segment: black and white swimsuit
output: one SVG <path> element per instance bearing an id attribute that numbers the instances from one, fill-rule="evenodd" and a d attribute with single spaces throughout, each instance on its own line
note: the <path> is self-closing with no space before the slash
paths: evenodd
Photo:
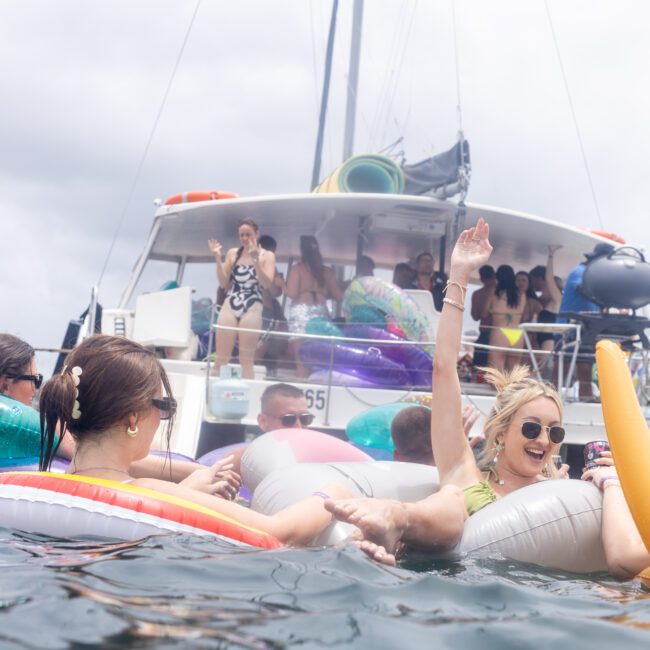
<path id="1" fill-rule="evenodd" d="M 262 303 L 262 295 L 260 283 L 258 279 L 254 265 L 235 264 L 231 274 L 231 283 L 228 295 L 228 300 L 230 308 L 238 322 L 246 312 L 256 303 Z"/>

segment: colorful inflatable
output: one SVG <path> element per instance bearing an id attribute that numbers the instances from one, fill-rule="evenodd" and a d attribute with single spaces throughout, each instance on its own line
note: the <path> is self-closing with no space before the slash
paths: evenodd
<path id="1" fill-rule="evenodd" d="M 0 395 L 0 467 L 8 467 L 20 465 L 26 465 L 39 462 L 40 450 L 40 417 L 38 412 L 29 406 L 6 395 Z"/>
<path id="2" fill-rule="evenodd" d="M 635 392 L 632 378 L 624 354 L 618 345 L 608 340 L 600 340 L 596 346 L 596 362 L 598 367 L 599 383 L 604 420 L 608 438 L 623 492 L 637 527 L 646 546 L 650 551 L 650 506 L 648 500 L 650 493 L 650 433 Z"/>
<path id="3" fill-rule="evenodd" d="M 346 434 L 349 439 L 360 446 L 387 450 L 391 452 L 395 449 L 390 431 L 393 418 L 402 410 L 413 405 L 405 402 L 396 402 L 373 407 L 361 413 L 350 420 L 346 428 Z"/>
<path id="4" fill-rule="evenodd" d="M 422 341 L 431 341 L 433 335 L 431 326 L 426 316 L 420 309 L 412 298 L 397 286 L 389 282 L 373 276 L 355 278 L 345 292 L 342 304 L 343 312 L 347 319 L 355 307 L 361 305 L 368 305 L 377 309 L 386 314 L 388 322 L 402 331 L 409 340 Z"/>
<path id="5" fill-rule="evenodd" d="M 38 534 L 61 537 L 97 536 L 126 540 L 136 540 L 150 535 L 171 532 L 182 532 L 222 537 L 238 544 L 263 548 L 275 548 L 283 546 L 276 538 L 198 504 L 152 490 L 122 483 L 89 477 L 43 472 L 9 472 L 0 475 L 0 526 Z"/>
<path id="6" fill-rule="evenodd" d="M 315 371 L 310 374 L 309 379 L 310 383 L 329 384 L 339 386 L 354 387 L 358 388 L 367 387 L 372 387 L 376 388 L 381 387 L 381 385 L 370 381 L 366 378 L 355 375 L 334 370 L 330 372 L 327 368 Z"/>
<path id="7" fill-rule="evenodd" d="M 371 457 L 347 442 L 325 433 L 309 429 L 288 428 L 274 431 L 263 434 L 250 443 L 241 460 L 241 472 L 244 483 L 254 491 L 263 478 L 275 471 L 297 464 L 324 462 L 371 461 Z"/>
<path id="8" fill-rule="evenodd" d="M 349 344 L 311 339 L 301 344 L 299 354 L 303 362 L 315 369 L 329 368 L 331 364 L 334 370 L 382 386 L 410 386 L 410 377 L 403 365 L 395 362 L 386 356 L 376 347 L 372 346 L 362 349 Z"/>
<path id="9" fill-rule="evenodd" d="M 372 346 L 378 348 L 384 356 L 403 366 L 409 375 L 411 385 L 415 387 L 431 387 L 433 363 L 432 357 L 416 345 L 407 344 L 399 345 L 400 340 L 404 342 L 404 338 L 385 330 L 367 325 L 357 324 L 347 324 L 344 329 L 345 337 L 368 339 L 374 340 Z M 386 341 L 385 345 L 376 342 L 377 340 Z"/>
<path id="10" fill-rule="evenodd" d="M 347 192 L 397 194 L 403 193 L 404 183 L 404 177 L 401 168 L 390 158 L 380 155 L 367 154 L 352 157 L 348 159 L 318 185 L 313 191 L 317 193 L 332 192 Z"/>

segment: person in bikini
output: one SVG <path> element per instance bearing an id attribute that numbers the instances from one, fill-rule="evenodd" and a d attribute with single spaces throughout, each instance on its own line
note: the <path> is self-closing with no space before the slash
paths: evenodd
<path id="1" fill-rule="evenodd" d="M 292 267 L 288 275 L 285 293 L 292 301 L 289 317 L 289 331 L 297 335 L 304 333 L 308 322 L 314 317 L 331 318 L 327 305 L 328 299 L 339 303 L 344 295 L 332 269 L 324 265 L 316 238 L 310 235 L 300 236 L 301 261 Z M 300 345 L 298 341 L 292 340 L 292 351 L 296 364 L 298 376 L 306 376 L 306 370 L 300 360 L 299 349 Z"/>
<path id="2" fill-rule="evenodd" d="M 486 377 L 497 389 L 496 401 L 484 423 L 485 446 L 478 462 L 463 430 L 461 403 L 461 389 L 456 366 L 461 344 L 467 282 L 490 257 L 489 228 L 482 218 L 475 227 L 462 232 L 452 253 L 450 275 L 436 337 L 436 357 L 433 371 L 431 408 L 436 417 L 431 420 L 431 444 L 439 474 L 441 490 L 422 501 L 411 503 L 379 499 L 326 500 L 325 506 L 339 519 L 356 525 L 370 541 L 384 547 L 391 561 L 400 541 L 418 547 L 438 549 L 456 545 L 462 534 L 464 521 L 487 505 L 518 489 L 559 475 L 551 459 L 557 454 L 564 435 L 562 424 L 562 402 L 552 385 L 528 377 L 528 367 L 518 366 L 509 373 L 486 368 Z"/>
<path id="3" fill-rule="evenodd" d="M 500 265 L 496 272 L 497 284 L 493 295 L 487 305 L 487 311 L 492 320 L 489 344 L 502 349 L 489 350 L 488 358 L 490 366 L 500 370 L 513 368 L 516 364 L 521 362 L 521 354 L 524 344 L 522 332 L 518 327 L 526 310 L 527 299 L 525 294 L 520 293 L 517 287 L 514 270 L 508 265 Z"/>
<path id="4" fill-rule="evenodd" d="M 216 356 L 214 368 L 217 374 L 221 366 L 229 362 L 236 341 L 238 340 L 239 358 L 242 369 L 242 377 L 249 379 L 254 378 L 254 360 L 259 334 L 251 330 L 261 330 L 263 310 L 262 288 L 271 288 L 275 277 L 275 255 L 270 251 L 262 249 L 258 244 L 259 228 L 252 219 L 245 219 L 239 224 L 238 232 L 240 243 L 239 248 L 230 248 L 222 263 L 222 244 L 216 239 L 208 239 L 208 245 L 215 258 L 217 276 L 220 287 L 228 291 L 219 313 L 218 325 L 239 328 L 239 331 L 231 330 L 218 330 L 216 338 Z"/>

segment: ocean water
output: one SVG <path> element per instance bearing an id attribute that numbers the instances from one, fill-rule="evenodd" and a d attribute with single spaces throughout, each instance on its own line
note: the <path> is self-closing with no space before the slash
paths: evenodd
<path id="1" fill-rule="evenodd" d="M 134 543 L 57 540 L 0 529 L 0 648 L 253 648 L 481 648 L 547 648 L 569 643 L 578 648 L 650 648 L 650 594 L 637 582 L 618 583 L 604 574 L 581 576 L 548 571 L 495 558 L 471 559 L 451 563 L 410 556 L 397 569 L 374 564 L 353 546 L 323 549 L 261 551 L 237 548 L 223 541 L 183 535 L 156 536 Z"/>

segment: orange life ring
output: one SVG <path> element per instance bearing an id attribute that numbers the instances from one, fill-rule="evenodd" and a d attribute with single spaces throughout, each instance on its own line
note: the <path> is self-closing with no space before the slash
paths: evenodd
<path id="1" fill-rule="evenodd" d="M 585 229 L 591 233 L 599 236 L 605 238 L 609 239 L 617 243 L 622 244 L 626 244 L 626 240 L 618 235 L 614 233 L 600 230 L 592 229 Z"/>
<path id="2" fill-rule="evenodd" d="M 192 191 L 190 192 L 184 192 L 172 196 L 165 201 L 165 205 L 172 205 L 185 203 L 215 200 L 238 198 L 237 193 L 218 191 Z"/>

